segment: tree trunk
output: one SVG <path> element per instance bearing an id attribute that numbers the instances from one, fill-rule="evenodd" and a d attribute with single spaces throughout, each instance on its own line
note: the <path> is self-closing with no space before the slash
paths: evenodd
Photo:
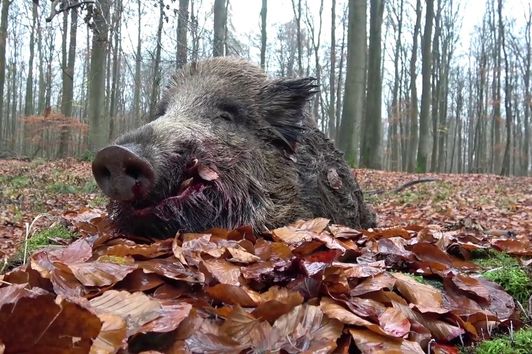
<path id="1" fill-rule="evenodd" d="M 361 136 L 361 142 L 360 165 L 367 168 L 378 169 L 382 169 L 382 142 L 381 138 L 382 132 L 381 111 L 382 91 L 381 52 L 381 35 L 384 7 L 384 0 L 372 0 L 370 10 L 370 34 L 368 60 L 367 98 L 366 101 L 367 107 L 363 126 L 360 132 Z"/>
<path id="2" fill-rule="evenodd" d="M 262 5 L 260 14 L 261 18 L 261 45 L 260 60 L 260 64 L 262 69 L 265 69 L 266 65 L 266 61 L 267 39 L 267 0 L 262 0 Z"/>
<path id="3" fill-rule="evenodd" d="M 188 21 L 189 13 L 188 15 L 189 0 L 179 0 L 179 9 L 177 31 L 176 35 L 177 37 L 176 67 L 179 69 L 187 63 L 187 29 Z"/>
<path id="4" fill-rule="evenodd" d="M 422 90 L 421 103 L 420 118 L 419 141 L 417 157 L 417 164 L 416 171 L 423 173 L 427 171 L 427 162 L 429 150 L 429 125 L 430 111 L 431 89 L 431 67 L 432 57 L 431 52 L 432 30 L 434 11 L 434 0 L 426 0 L 427 9 L 426 10 L 425 27 L 423 35 L 422 54 Z"/>
<path id="5" fill-rule="evenodd" d="M 301 21 L 302 10 L 301 5 L 301 0 L 292 0 L 292 7 L 296 24 L 296 30 L 297 52 L 297 57 L 298 69 L 297 76 L 303 76 L 302 55 L 302 44 Z"/>
<path id="6" fill-rule="evenodd" d="M 336 28 L 336 13 L 335 9 L 336 5 L 336 0 L 332 0 L 331 11 L 331 27 L 330 60 L 329 90 L 329 106 L 328 115 L 329 119 L 328 134 L 329 138 L 334 140 L 336 136 L 336 114 L 335 110 L 336 98 L 335 84 L 336 66 L 336 40 L 335 36 Z"/>
<path id="7" fill-rule="evenodd" d="M 431 100 L 432 136 L 432 151 L 430 168 L 431 172 L 437 172 L 438 154 L 438 145 L 439 119 L 441 112 L 439 112 L 439 103 L 441 88 L 441 81 L 440 74 L 442 57 L 440 41 L 441 33 L 441 15 L 442 7 L 441 0 L 438 0 L 436 13 L 434 21 L 434 33 L 432 47 L 432 64 L 431 73 L 432 77 L 431 88 Z"/>
<path id="8" fill-rule="evenodd" d="M 32 9 L 32 22 L 30 36 L 28 68 L 28 72 L 26 84 L 25 104 L 24 115 L 28 116 L 34 113 L 33 102 L 33 70 L 34 54 L 35 40 L 36 24 L 38 13 L 37 4 L 33 2 Z"/>
<path id="9" fill-rule="evenodd" d="M 135 125 L 141 121 L 141 114 L 140 110 L 141 104 L 140 105 L 141 96 L 140 98 L 141 88 L 141 75 L 142 53 L 141 20 L 141 0 L 137 0 L 138 12 L 138 28 L 137 45 L 135 57 L 134 87 L 133 108 L 134 113 Z"/>
<path id="10" fill-rule="evenodd" d="M 64 62 L 63 66 L 62 85 L 63 89 L 62 90 L 61 111 L 67 119 L 73 116 L 72 108 L 73 106 L 73 83 L 75 68 L 76 47 L 77 27 L 77 21 L 78 15 L 76 9 L 70 9 L 71 19 L 68 52 L 68 59 L 64 53 L 64 58 L 68 60 Z M 68 143 L 70 134 L 68 126 L 63 126 L 61 133 L 59 149 L 58 153 L 59 157 L 66 157 L 68 150 Z M 67 17 L 68 12 L 65 12 L 65 17 Z M 63 51 L 66 53 L 66 47 Z M 66 46 L 66 39 L 64 45 Z"/>
<path id="11" fill-rule="evenodd" d="M 89 149 L 93 152 L 102 147 L 107 143 L 109 122 L 106 118 L 105 103 L 105 81 L 106 59 L 106 54 L 108 47 L 108 28 L 110 4 L 109 0 L 100 0 L 100 6 L 93 6 L 91 7 L 94 18 L 94 24 L 89 75 L 90 79 L 89 83 L 88 100 L 89 136 Z"/>
<path id="12" fill-rule="evenodd" d="M 227 19 L 226 6 L 226 0 L 215 0 L 214 5 L 214 21 L 213 54 L 214 57 L 220 56 L 224 56 L 224 50 L 226 41 L 225 34 L 226 23 Z"/>
<path id="13" fill-rule="evenodd" d="M 149 110 L 148 116 L 150 120 L 155 117 L 160 88 L 161 75 L 160 70 L 161 54 L 162 42 L 161 44 L 162 31 L 164 19 L 164 2 L 160 0 L 159 3 L 160 12 L 159 19 L 157 34 L 154 63 L 153 74 L 153 82 L 152 82 L 150 99 Z"/>
<path id="14" fill-rule="evenodd" d="M 416 74 L 417 64 L 418 40 L 421 24 L 421 0 L 416 0 L 416 21 L 413 36 L 413 44 L 409 67 L 410 85 L 410 107 L 409 111 L 410 121 L 410 128 L 408 144 L 408 153 L 407 170 L 410 172 L 414 172 L 416 164 L 416 153 L 418 142 L 418 109 L 417 86 L 416 82 L 417 78 L 417 72 Z"/>
<path id="15" fill-rule="evenodd" d="M 109 117 L 110 121 L 109 140 L 111 140 L 115 135 L 117 115 L 117 110 L 120 81 L 120 73 L 121 49 L 121 21 L 123 8 L 122 7 L 122 0 L 118 0 L 115 6 L 115 10 L 113 16 L 113 31 L 112 29 L 113 39 L 112 57 L 113 59 L 111 68 L 112 82 L 110 92 Z"/>
<path id="16" fill-rule="evenodd" d="M 362 120 L 365 91 L 366 46 L 366 0 L 353 0 L 349 2 L 349 13 L 348 30 L 346 75 L 343 104 L 342 117 L 339 134 L 338 143 L 339 148 L 345 153 L 345 157 L 348 163 L 352 165 L 356 165 L 356 153 L 355 134 L 360 133 L 355 131 L 356 122 Z"/>
<path id="17" fill-rule="evenodd" d="M 512 93 L 510 71 L 510 66 L 505 40 L 504 26 L 502 18 L 502 0 L 498 0 L 498 20 L 499 32 L 501 35 L 501 43 L 504 56 L 505 74 L 505 104 L 506 126 L 506 142 L 500 175 L 509 176 L 511 164 L 510 161 L 510 152 L 512 144 L 512 123 L 513 119 L 512 112 L 512 102 L 511 104 Z"/>
<path id="18" fill-rule="evenodd" d="M 7 39 L 8 19 L 9 7 L 11 4 L 11 0 L 2 0 L 2 6 L 0 18 L 0 98 L 4 97 L 5 76 L 6 66 L 6 43 Z M 4 115 L 3 109 L 4 99 L 0 99 L 0 148 L 2 148 L 4 139 L 3 134 L 4 128 L 3 130 L 4 122 L 8 123 L 7 122 L 8 113 Z"/>
<path id="19" fill-rule="evenodd" d="M 396 40 L 394 52 L 394 80 L 392 92 L 392 100 L 389 117 L 391 150 L 390 163 L 390 168 L 395 171 L 399 170 L 399 151 L 400 153 L 399 141 L 400 137 L 398 133 L 398 125 L 401 117 L 401 113 L 399 101 L 399 86 L 401 78 L 399 69 L 402 46 L 402 32 L 403 12 L 404 0 L 399 0 L 399 11 L 396 15 L 396 31 L 395 29 Z"/>

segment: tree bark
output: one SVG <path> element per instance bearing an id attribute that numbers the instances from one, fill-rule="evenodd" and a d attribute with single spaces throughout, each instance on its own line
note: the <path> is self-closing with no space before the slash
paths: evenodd
<path id="1" fill-rule="evenodd" d="M 394 80 L 392 92 L 392 100 L 389 118 L 391 147 L 390 168 L 396 172 L 399 168 L 399 154 L 400 150 L 399 143 L 400 137 L 398 133 L 398 126 L 401 115 L 399 100 L 400 71 L 399 69 L 402 46 L 402 32 L 403 12 L 404 0 L 399 0 L 399 11 L 396 15 L 396 31 L 395 29 L 396 40 L 394 52 Z"/>
<path id="2" fill-rule="evenodd" d="M 187 29 L 189 14 L 188 15 L 189 0 L 179 0 L 179 9 L 177 31 L 176 35 L 177 37 L 176 67 L 178 69 L 184 66 L 187 62 Z"/>
<path id="3" fill-rule="evenodd" d="M 336 100 L 335 77 L 336 71 L 336 40 L 335 36 L 336 28 L 336 13 L 335 9 L 336 5 L 336 0 L 332 0 L 331 9 L 331 23 L 330 64 L 329 87 L 329 103 L 328 118 L 329 116 L 328 134 L 329 138 L 334 140 L 336 136 L 336 114 L 335 110 Z"/>
<path id="4" fill-rule="evenodd" d="M 225 30 L 227 18 L 226 7 L 226 0 L 215 0 L 214 5 L 214 21 L 213 54 L 214 57 L 221 56 L 225 56 L 224 51 L 226 39 L 225 36 Z"/>
<path id="5" fill-rule="evenodd" d="M 409 70 L 410 82 L 410 107 L 409 111 L 410 123 L 410 128 L 408 144 L 408 153 L 407 170 L 410 172 L 414 172 L 416 164 L 416 154 L 418 142 L 418 109 L 417 86 L 416 82 L 417 78 L 417 64 L 418 40 L 421 24 L 421 0 L 416 0 L 416 22 L 414 27 L 412 52 L 410 60 Z"/>
<path id="6" fill-rule="evenodd" d="M 368 72 L 367 97 L 366 102 L 367 106 L 364 122 L 361 131 L 361 143 L 360 166 L 375 169 L 382 169 L 382 125 L 381 118 L 382 86 L 381 57 L 381 35 L 384 7 L 384 0 L 372 0 L 370 10 L 370 34 L 368 60 Z"/>
<path id="7" fill-rule="evenodd" d="M 68 56 L 66 55 L 66 48 L 64 50 L 65 54 L 63 55 L 66 60 L 63 66 L 62 85 L 63 89 L 62 90 L 61 111 L 66 118 L 69 118 L 73 116 L 72 108 L 73 106 L 73 83 L 75 68 L 76 47 L 77 29 L 77 21 L 78 15 L 76 9 L 71 9 L 70 12 L 71 18 L 68 51 Z M 68 150 L 69 130 L 68 126 L 63 126 L 61 133 L 59 149 L 58 153 L 59 157 L 66 157 Z M 66 12 L 64 17 L 68 17 L 68 12 Z M 66 46 L 66 40 L 64 44 Z"/>
<path id="8" fill-rule="evenodd" d="M 262 69 L 265 69 L 266 65 L 266 61 L 267 39 L 267 0 L 262 0 L 262 5 L 260 14 L 261 20 L 261 45 L 260 60 L 260 64 Z"/>
<path id="9" fill-rule="evenodd" d="M 355 135 L 360 132 L 355 132 L 356 122 L 362 120 L 365 94 L 366 43 L 366 0 L 353 0 L 349 2 L 349 13 L 348 28 L 346 78 L 343 103 L 342 117 L 339 134 L 338 143 L 339 148 L 345 153 L 345 158 L 349 164 L 355 165 L 357 161 L 357 147 L 355 143 Z"/>
<path id="10" fill-rule="evenodd" d="M 431 51 L 432 29 L 434 14 L 434 0 L 426 0 L 427 9 L 426 10 L 425 27 L 423 35 L 422 54 L 422 90 L 421 103 L 420 118 L 419 141 L 417 157 L 417 164 L 416 171 L 423 173 L 427 171 L 427 162 L 429 151 L 429 126 L 430 110 L 431 88 L 431 68 L 432 56 Z"/>
<path id="11" fill-rule="evenodd" d="M 134 114 L 135 124 L 138 124 L 141 120 L 141 114 L 140 110 L 141 104 L 141 100 L 140 96 L 141 90 L 141 75 L 142 53 L 142 48 L 141 25 L 141 4 L 142 0 L 137 0 L 138 21 L 137 32 L 138 30 L 137 42 L 137 46 L 135 56 L 135 64 L 134 83 L 134 87 L 133 108 Z"/>
<path id="12" fill-rule="evenodd" d="M 8 21 L 9 7 L 11 4 L 11 0 L 2 0 L 2 6 L 0 18 L 0 98 L 4 97 L 5 78 L 6 66 L 6 45 L 7 37 Z M 4 115 L 3 109 L 4 99 L 0 99 L 0 148 L 2 148 L 4 139 L 3 138 L 4 126 L 4 122 L 8 123 L 7 122 L 8 113 Z"/>
<path id="13" fill-rule="evenodd" d="M 164 2 L 160 0 L 159 3 L 160 12 L 159 19 L 157 34 L 154 63 L 153 74 L 153 80 L 152 82 L 150 99 L 148 116 L 150 120 L 155 117 L 160 88 L 161 76 L 160 70 L 161 54 L 162 42 L 161 44 L 162 31 L 164 19 Z"/>
<path id="14" fill-rule="evenodd" d="M 106 54 L 108 47 L 108 28 L 110 4 L 109 0 L 100 0 L 100 6 L 92 6 L 91 10 L 94 17 L 94 23 L 89 76 L 88 107 L 89 129 L 89 149 L 93 152 L 102 147 L 107 143 L 109 122 L 106 116 L 105 105 L 105 81 L 106 59 Z"/>

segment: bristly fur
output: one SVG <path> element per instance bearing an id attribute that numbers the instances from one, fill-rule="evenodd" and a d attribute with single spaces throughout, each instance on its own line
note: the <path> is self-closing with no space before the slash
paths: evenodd
<path id="1" fill-rule="evenodd" d="M 146 125 L 117 139 L 116 144 L 124 146 L 150 162 L 155 171 L 155 186 L 147 198 L 132 203 L 112 201 L 109 206 L 112 218 L 123 231 L 160 237 L 172 235 L 177 231 L 201 231 L 214 227 L 232 228 L 250 224 L 257 231 L 280 226 L 300 218 L 326 216 L 334 222 L 356 227 L 370 227 L 375 225 L 375 216 L 363 201 L 362 193 L 342 155 L 315 125 L 306 108 L 306 103 L 318 89 L 313 78 L 269 80 L 261 69 L 243 60 L 234 58 L 215 58 L 185 66 L 174 75 L 163 96 L 158 117 Z M 186 166 L 193 159 L 217 173 L 218 178 L 202 184 L 185 199 L 174 198 L 186 176 Z M 337 177 L 333 184 L 330 178 L 331 174 Z"/>

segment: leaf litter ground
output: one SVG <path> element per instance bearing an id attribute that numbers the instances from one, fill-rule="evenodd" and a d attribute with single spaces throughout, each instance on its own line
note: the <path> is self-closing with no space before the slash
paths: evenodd
<path id="1" fill-rule="evenodd" d="M 322 218 L 298 222 L 255 236 L 247 226 L 236 230 L 213 229 L 202 233 L 186 233 L 164 240 L 126 239 L 113 230 L 104 212 L 94 206 L 101 199 L 91 184 L 88 164 L 68 161 L 45 164 L 3 161 L 0 168 L 7 186 L 2 188 L 1 242 L 5 254 L 11 254 L 25 233 L 23 225 L 45 211 L 49 215 L 34 227 L 45 228 L 53 221 L 67 225 L 82 237 L 68 245 L 46 247 L 32 254 L 25 264 L 9 271 L 0 278 L 0 352 L 65 353 L 138 352 L 149 349 L 169 353 L 205 353 L 270 352 L 303 353 L 352 352 L 419 353 L 426 352 L 457 353 L 456 346 L 484 340 L 499 329 L 520 327 L 519 311 L 512 297 L 499 286 L 478 276 L 479 267 L 470 261 L 471 251 L 481 249 L 496 249 L 526 260 L 532 256 L 530 233 L 532 182 L 531 178 L 505 178 L 481 175 L 430 175 L 440 181 L 420 184 L 398 193 L 387 192 L 405 182 L 421 176 L 377 171 L 357 170 L 356 174 L 364 190 L 380 192 L 367 195 L 379 215 L 380 229 L 356 230 L 333 224 Z"/>

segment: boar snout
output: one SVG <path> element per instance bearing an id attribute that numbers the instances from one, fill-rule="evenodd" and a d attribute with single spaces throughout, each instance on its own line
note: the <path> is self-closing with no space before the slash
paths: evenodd
<path id="1" fill-rule="evenodd" d="M 145 159 L 126 147 L 118 145 L 111 145 L 99 151 L 92 163 L 92 172 L 97 183 L 103 192 L 112 199 L 119 201 L 132 201 L 140 199 L 149 194 L 154 184 L 155 174 L 153 166 Z"/>

